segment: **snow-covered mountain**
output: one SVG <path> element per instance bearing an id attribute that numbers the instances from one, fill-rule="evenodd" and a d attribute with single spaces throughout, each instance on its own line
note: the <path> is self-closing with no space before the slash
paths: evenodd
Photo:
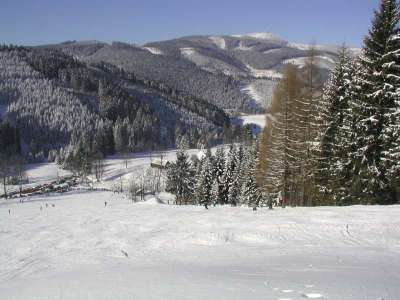
<path id="1" fill-rule="evenodd" d="M 298 64 L 303 65 L 309 49 L 311 45 L 303 44 L 291 43 L 272 33 L 268 32 L 261 33 L 239 34 L 227 36 L 223 35 L 219 36 L 192 36 L 166 41 L 150 43 L 144 46 L 152 49 L 152 51 L 157 50 L 165 55 L 179 55 L 184 58 L 193 62 L 199 67 L 208 71 L 221 73 L 238 77 L 242 76 L 253 78 L 279 78 L 283 66 L 293 60 Z M 317 51 L 317 56 L 320 62 L 320 67 L 327 70 L 331 69 L 337 56 L 340 47 L 332 45 L 314 45 Z"/>
<path id="2" fill-rule="evenodd" d="M 240 111 L 256 111 L 269 104 L 273 88 L 281 76 L 282 68 L 290 62 L 303 68 L 310 45 L 290 42 L 270 32 L 257 33 L 226 35 L 209 35 L 189 36 L 170 40 L 153 42 L 142 45 L 135 45 L 117 42 L 108 44 L 96 41 L 90 42 L 69 42 L 50 46 L 55 47 L 86 61 L 106 61 L 134 73 L 139 77 L 163 82 L 170 86 L 211 102 L 225 109 L 236 109 Z M 315 45 L 322 82 L 326 79 L 337 58 L 337 54 L 340 47 L 332 45 Z"/>

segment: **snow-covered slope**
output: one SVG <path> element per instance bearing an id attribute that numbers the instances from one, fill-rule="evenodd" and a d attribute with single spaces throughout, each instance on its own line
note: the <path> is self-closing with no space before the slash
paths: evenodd
<path id="1" fill-rule="evenodd" d="M 239 89 L 244 85 L 251 84 L 261 78 L 265 81 L 269 80 L 273 83 L 281 78 L 283 68 L 289 61 L 302 66 L 311 46 L 306 44 L 291 43 L 271 32 L 254 33 L 230 35 L 206 35 L 188 36 L 170 40 L 153 42 L 140 46 L 115 42 L 110 45 L 97 43 L 92 45 L 81 44 L 76 42 L 52 46 L 74 55 L 85 61 L 106 61 L 132 72 L 140 78 L 151 79 L 165 83 L 169 86 L 214 103 L 225 109 L 235 109 L 247 113 L 252 112 L 256 109 L 261 112 L 263 107 L 255 107 L 251 94 Z M 315 45 L 319 68 L 323 74 L 321 81 L 326 80 L 328 72 L 336 58 L 340 47 L 333 45 Z M 260 97 L 267 98 L 271 97 L 271 93 L 268 89 Z"/>
<path id="2" fill-rule="evenodd" d="M 254 124 L 260 127 L 261 129 L 265 127 L 266 123 L 266 116 L 263 114 L 258 114 L 256 115 L 244 115 L 239 117 L 243 122 L 244 125 L 249 124 Z"/>
<path id="3" fill-rule="evenodd" d="M 120 195 L 106 192 L 86 192 L 26 199 L 23 205 L 16 200 L 0 201 L 0 298 L 5 300 L 36 299 L 97 299 L 313 299 L 375 299 L 396 300 L 400 292 L 400 219 L 400 206 L 369 206 L 310 208 L 264 209 L 254 212 L 248 208 L 217 207 L 206 210 L 201 207 L 163 205 L 152 199 L 147 202 L 134 204 Z"/>

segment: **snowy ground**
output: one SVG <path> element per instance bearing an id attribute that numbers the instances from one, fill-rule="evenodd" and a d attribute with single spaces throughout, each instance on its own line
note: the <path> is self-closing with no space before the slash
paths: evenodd
<path id="1" fill-rule="evenodd" d="M 23 186 L 24 188 L 33 187 L 44 184 L 49 183 L 58 179 L 58 178 L 71 175 L 71 172 L 60 168 L 60 166 L 55 163 L 36 163 L 32 164 L 28 164 L 24 166 L 25 172 L 24 176 L 28 181 Z M 13 192 L 19 190 L 19 185 L 7 185 L 7 193 Z M 0 195 L 4 194 L 2 187 L 0 190 Z"/>
<path id="2" fill-rule="evenodd" d="M 266 115 L 264 114 L 257 114 L 253 115 L 243 115 L 238 117 L 238 118 L 242 124 L 243 125 L 249 124 L 253 124 L 253 126 L 252 130 L 254 134 L 258 134 L 262 131 L 266 124 Z"/>
<path id="3" fill-rule="evenodd" d="M 122 155 L 118 154 L 107 157 L 104 161 L 104 172 L 101 183 L 95 183 L 95 187 L 111 189 L 122 182 L 123 186 L 128 187 L 131 176 L 138 176 L 144 173 L 150 166 L 151 162 L 159 161 L 162 155 L 163 162 L 170 161 L 174 161 L 176 158 L 176 150 L 168 150 L 166 151 L 154 152 L 132 153 L 128 154 L 126 158 Z M 25 184 L 23 188 L 30 187 L 52 182 L 58 179 L 59 177 L 71 175 L 71 172 L 63 169 L 55 163 L 38 163 L 34 164 L 29 164 L 25 166 L 25 175 L 29 180 L 29 184 Z M 187 151 L 190 156 L 199 154 L 200 149 L 190 149 Z M 19 186 L 8 185 L 6 189 L 10 192 L 18 190 Z M 0 190 L 0 195 L 4 194 L 2 187 Z M 213 147 L 212 152 L 216 151 L 217 147 Z"/>
<path id="4" fill-rule="evenodd" d="M 217 207 L 206 210 L 201 207 L 187 206 L 181 207 L 158 204 L 152 198 L 146 203 L 132 203 L 121 195 L 104 192 L 73 192 L 55 196 L 33 197 L 21 205 L 17 200 L 0 200 L 0 299 L 241 299 L 400 299 L 400 206 L 359 206 L 340 208 L 293 208 L 253 211 L 248 208 Z"/>
<path id="5" fill-rule="evenodd" d="M 257 114 L 253 115 L 244 115 L 239 117 L 242 121 L 243 119 L 243 125 L 250 124 L 255 124 L 259 126 L 260 128 L 264 128 L 266 123 L 266 118 L 265 114 Z"/>

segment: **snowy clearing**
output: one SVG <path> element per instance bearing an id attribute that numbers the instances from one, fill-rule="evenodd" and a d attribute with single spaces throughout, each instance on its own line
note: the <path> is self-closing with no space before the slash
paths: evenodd
<path id="1" fill-rule="evenodd" d="M 280 79 L 284 76 L 282 74 L 277 71 L 273 69 L 257 69 L 247 64 L 246 65 L 246 66 L 253 77 L 258 78 L 265 78 L 263 77 L 270 78 Z"/>
<path id="2" fill-rule="evenodd" d="M 276 81 L 260 79 L 259 79 L 255 81 L 242 87 L 241 91 L 246 94 L 250 96 L 255 102 L 259 104 L 263 107 L 265 108 L 269 107 L 269 106 L 272 101 L 272 99 L 273 91 L 277 83 Z"/>
<path id="3" fill-rule="evenodd" d="M 160 160 L 161 155 L 164 162 L 170 161 L 175 161 L 176 157 L 176 150 L 171 150 L 152 152 L 130 153 L 124 157 L 124 155 L 118 154 L 107 157 L 104 161 L 104 172 L 102 178 L 102 182 L 98 183 L 94 183 L 94 187 L 101 188 L 112 189 L 117 184 L 122 184 L 126 189 L 132 176 L 138 176 L 144 173 L 150 166 L 151 162 Z M 29 184 L 25 184 L 23 188 L 31 187 L 51 182 L 56 180 L 60 177 L 71 175 L 71 172 L 63 169 L 55 163 L 38 163 L 34 164 L 29 164 L 25 166 L 25 174 L 29 180 Z M 187 151 L 190 156 L 199 154 L 200 149 L 190 149 Z M 8 185 L 7 188 L 8 192 L 16 191 L 20 188 L 17 186 Z M 217 148 L 225 146 L 218 146 L 211 149 L 214 153 Z M 0 195 L 4 194 L 2 188 L 0 191 Z M 92 178 L 95 182 L 94 174 Z"/>
<path id="4" fill-rule="evenodd" d="M 226 49 L 226 43 L 224 38 L 216 36 L 210 36 L 209 39 L 218 47 L 222 49 Z"/>
<path id="5" fill-rule="evenodd" d="M 254 126 L 253 130 L 252 130 L 254 134 L 259 134 L 265 126 L 266 124 L 266 115 L 264 114 L 258 114 L 254 115 L 244 115 L 237 117 L 242 121 L 242 125 L 251 124 L 255 125 Z"/>
<path id="6" fill-rule="evenodd" d="M 143 47 L 143 49 L 144 49 L 155 55 L 162 55 L 164 54 L 163 51 L 157 48 L 153 47 Z"/>
<path id="7" fill-rule="evenodd" d="M 180 48 L 181 54 L 185 57 L 190 59 L 193 55 L 197 54 L 196 50 L 194 48 L 188 47 L 184 47 L 186 48 Z"/>
<path id="8" fill-rule="evenodd" d="M 252 84 L 250 84 L 242 88 L 242 93 L 243 92 L 249 95 L 252 99 L 258 103 L 264 103 L 264 99 L 263 98 L 257 91 L 254 85 Z"/>
<path id="9" fill-rule="evenodd" d="M 400 292 L 400 206 L 367 206 L 312 208 L 261 209 L 255 212 L 248 208 L 217 207 L 206 210 L 202 207 L 162 205 L 151 197 L 148 202 L 133 204 L 121 195 L 104 192 L 72 192 L 62 195 L 31 198 L 22 204 L 15 200 L 0 200 L 0 291 L 1 299 L 258 299 L 397 299 Z"/>
<path id="10" fill-rule="evenodd" d="M 234 37 L 243 38 L 251 38 L 255 39 L 266 40 L 274 42 L 283 44 L 287 44 L 287 41 L 284 40 L 279 36 L 271 32 L 255 32 L 257 33 L 238 34 L 231 35 Z"/>
<path id="11" fill-rule="evenodd" d="M 316 63 L 319 67 L 327 69 L 332 69 L 335 63 L 334 59 L 330 57 L 326 56 L 316 56 Z M 301 68 L 305 66 L 308 59 L 307 57 L 297 57 L 299 58 L 294 58 L 285 60 L 284 59 L 283 64 L 292 64 L 301 67 Z"/>

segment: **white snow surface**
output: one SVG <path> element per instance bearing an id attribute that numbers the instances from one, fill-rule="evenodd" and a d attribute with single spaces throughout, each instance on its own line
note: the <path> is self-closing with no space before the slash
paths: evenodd
<path id="1" fill-rule="evenodd" d="M 186 57 L 189 58 L 193 55 L 196 54 L 196 50 L 194 48 L 190 47 L 183 47 L 185 48 L 180 48 L 181 54 Z"/>
<path id="2" fill-rule="evenodd" d="M 397 299 L 400 294 L 400 206 L 365 206 L 312 208 L 260 209 L 255 212 L 246 207 L 211 207 L 208 211 L 201 207 L 162 205 L 155 197 L 136 205 L 121 195 L 108 192 L 71 192 L 67 194 L 31 197 L 21 204 L 16 200 L 0 200 L 0 296 L 1 300 L 44 299 L 224 299 Z"/>
<path id="3" fill-rule="evenodd" d="M 128 188 L 131 178 L 136 177 L 144 173 L 148 169 L 150 168 L 151 162 L 160 162 L 162 156 L 163 163 L 175 161 L 176 159 L 176 149 L 157 152 L 152 152 L 130 153 L 125 158 L 122 154 L 117 154 L 107 157 L 104 161 L 104 172 L 100 183 L 95 182 L 94 176 L 91 177 L 94 183 L 94 188 L 100 188 L 113 189 L 117 183 L 117 185 L 123 184 L 124 188 Z M 24 188 L 37 186 L 57 180 L 58 178 L 71 175 L 70 171 L 62 169 L 63 168 L 55 163 L 37 163 L 33 164 L 29 164 L 25 166 L 25 173 L 30 182 L 24 185 Z M 195 155 L 199 157 L 203 154 L 201 149 L 187 149 L 189 156 Z M 10 192 L 15 191 L 19 189 L 19 186 L 7 185 L 7 191 Z M 211 149 L 213 153 L 220 147 L 225 147 L 223 146 L 218 146 Z M 0 195 L 3 195 L 3 189 L 0 189 Z"/>
<path id="4" fill-rule="evenodd" d="M 162 55 L 164 54 L 163 51 L 157 48 L 153 47 L 143 47 L 143 49 L 144 49 L 155 55 Z"/>
<path id="5" fill-rule="evenodd" d="M 247 94 L 254 100 L 259 103 L 264 103 L 264 99 L 263 99 L 262 95 L 259 94 L 255 88 L 256 87 L 252 84 L 249 84 L 245 86 L 240 90 L 243 92 Z"/>
<path id="6" fill-rule="evenodd" d="M 257 125 L 260 129 L 263 129 L 265 127 L 266 123 L 266 115 L 264 114 L 257 114 L 253 115 L 245 115 L 239 116 L 239 120 L 240 118 L 243 122 L 243 125 L 249 124 L 253 124 Z"/>
<path id="7" fill-rule="evenodd" d="M 226 43 L 224 38 L 223 37 L 215 36 L 210 36 L 209 39 L 218 47 L 222 49 L 226 49 Z"/>
<path id="8" fill-rule="evenodd" d="M 279 79 L 283 77 L 283 75 L 277 71 L 273 69 L 257 69 L 247 64 L 246 65 L 246 66 L 253 76 L 257 78 L 267 77 L 268 78 L 275 78 Z"/>
<path id="9" fill-rule="evenodd" d="M 24 170 L 25 176 L 28 180 L 28 184 L 24 184 L 24 188 L 37 186 L 57 180 L 58 178 L 71 175 L 71 171 L 61 169 L 60 166 L 55 163 L 36 163 L 32 164 L 26 164 Z M 18 190 L 20 186 L 7 185 L 7 191 L 12 192 Z M 1 188 L 0 194 L 3 195 L 3 191 Z"/>
<path id="10" fill-rule="evenodd" d="M 262 40 L 266 40 L 278 42 L 283 43 L 288 43 L 279 36 L 273 33 L 269 32 L 255 32 L 257 33 L 238 34 L 232 35 L 233 37 L 244 38 L 244 37 L 258 39 Z"/>
<path id="11" fill-rule="evenodd" d="M 316 56 L 316 64 L 322 68 L 331 69 L 333 68 L 335 64 L 335 60 L 332 58 L 328 56 Z M 297 57 L 299 58 L 294 58 L 285 60 L 284 59 L 283 64 L 289 64 L 289 63 L 300 67 L 304 67 L 306 64 L 308 57 Z"/>

